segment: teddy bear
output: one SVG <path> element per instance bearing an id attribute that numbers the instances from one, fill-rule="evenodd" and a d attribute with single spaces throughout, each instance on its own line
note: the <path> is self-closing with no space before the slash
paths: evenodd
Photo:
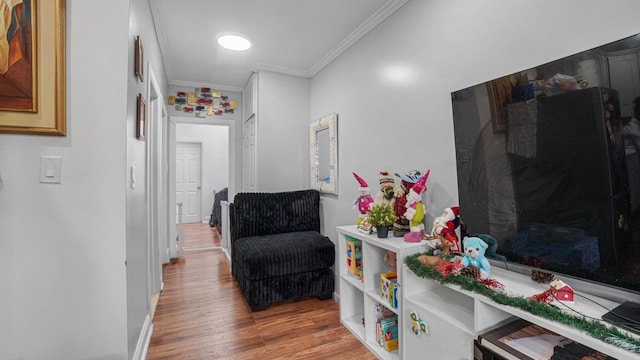
<path id="1" fill-rule="evenodd" d="M 464 256 L 460 263 L 466 267 L 473 266 L 478 268 L 480 272 L 480 279 L 487 279 L 490 274 L 490 264 L 485 256 L 485 252 L 488 247 L 487 243 L 480 238 L 476 237 L 467 237 L 463 239 Z"/>

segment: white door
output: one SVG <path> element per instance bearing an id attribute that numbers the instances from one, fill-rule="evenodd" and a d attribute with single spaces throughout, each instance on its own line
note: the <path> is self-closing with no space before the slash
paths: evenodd
<path id="1" fill-rule="evenodd" d="M 188 223 L 200 222 L 204 220 L 201 213 L 201 143 L 176 142 L 176 203 L 182 203 L 182 223 Z"/>
<path id="2" fill-rule="evenodd" d="M 253 116 L 244 123 L 243 130 L 243 191 L 250 192 L 256 192 L 256 125 L 255 116 Z"/>

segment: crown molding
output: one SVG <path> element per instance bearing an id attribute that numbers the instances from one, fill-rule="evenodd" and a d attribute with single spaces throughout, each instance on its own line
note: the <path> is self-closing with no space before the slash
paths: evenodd
<path id="1" fill-rule="evenodd" d="M 169 82 L 169 86 L 191 87 L 196 88 L 202 87 L 206 87 L 217 90 L 230 91 L 237 92 L 241 92 L 244 90 L 240 87 L 230 86 L 227 85 L 211 84 L 197 82 L 183 81 L 177 80 Z"/>
<path id="2" fill-rule="evenodd" d="M 290 67 L 273 65 L 261 63 L 257 63 L 255 68 L 258 70 L 262 70 L 274 72 L 300 77 L 307 78 L 311 77 L 308 71 Z"/>
<path id="3" fill-rule="evenodd" d="M 371 16 L 362 24 L 351 33 L 335 47 L 322 58 L 312 66 L 308 72 L 309 77 L 313 77 L 320 71 L 374 28 L 397 10 L 408 2 L 408 0 L 390 0 Z"/>
<path id="4" fill-rule="evenodd" d="M 165 27 L 160 24 L 157 27 L 156 21 L 159 19 L 164 19 L 164 14 L 162 11 L 160 6 L 154 6 L 154 1 L 149 1 L 152 15 L 151 18 L 154 23 L 153 27 L 157 37 L 159 44 L 159 48 L 164 69 L 166 78 L 169 79 L 173 78 L 172 67 L 169 58 L 168 54 L 163 53 L 163 49 L 169 49 L 168 44 Z"/>

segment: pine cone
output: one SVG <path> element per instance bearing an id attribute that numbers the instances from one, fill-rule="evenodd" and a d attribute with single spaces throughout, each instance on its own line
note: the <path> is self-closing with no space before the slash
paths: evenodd
<path id="1" fill-rule="evenodd" d="M 552 281 L 555 275 L 548 273 L 538 270 L 531 270 L 531 279 L 539 283 L 548 283 Z"/>
<path id="2" fill-rule="evenodd" d="M 478 267 L 471 265 L 464 268 L 460 271 L 460 275 L 467 276 L 476 279 L 480 279 L 480 271 Z"/>

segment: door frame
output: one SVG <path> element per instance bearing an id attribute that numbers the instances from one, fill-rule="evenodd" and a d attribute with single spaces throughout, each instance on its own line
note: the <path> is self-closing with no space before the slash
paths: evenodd
<path id="1" fill-rule="evenodd" d="M 169 243 L 164 213 L 163 174 L 166 170 L 165 162 L 166 153 L 162 150 L 165 146 L 164 125 L 167 119 L 167 110 L 164 104 L 163 95 L 158 84 L 151 63 L 147 68 L 149 81 L 146 89 L 148 95 L 147 120 L 146 155 L 146 169 L 147 177 L 145 183 L 147 198 L 147 221 L 148 275 L 147 273 L 149 295 L 160 292 L 163 288 L 162 273 L 162 264 L 168 262 L 167 247 Z"/>
<path id="2" fill-rule="evenodd" d="M 176 124 L 192 124 L 222 126 L 228 126 L 228 145 L 229 167 L 228 190 L 228 199 L 232 200 L 236 193 L 236 156 L 237 148 L 239 141 L 241 147 L 241 140 L 237 139 L 236 124 L 235 120 L 211 118 L 204 119 L 179 116 L 169 116 L 168 140 L 167 147 L 169 151 L 168 158 L 167 194 L 168 206 L 167 222 L 172 230 L 173 239 L 178 239 L 175 228 L 176 210 L 176 200 L 175 196 L 176 190 L 176 142 L 178 142 L 176 134 Z M 178 258 L 177 248 L 175 253 L 171 258 Z"/>

